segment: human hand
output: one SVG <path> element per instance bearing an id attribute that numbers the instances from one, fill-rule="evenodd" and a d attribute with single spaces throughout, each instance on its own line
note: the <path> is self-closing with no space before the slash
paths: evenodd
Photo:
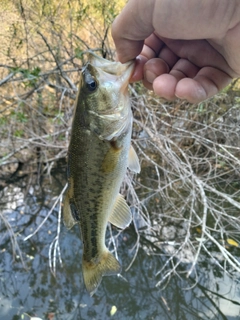
<path id="1" fill-rule="evenodd" d="M 134 73 L 131 81 L 143 80 L 143 84 L 149 89 L 153 90 L 158 95 L 168 100 L 172 100 L 177 97 L 195 103 L 202 101 L 214 95 L 230 83 L 233 78 L 240 76 L 240 1 L 218 0 L 208 0 L 204 1 L 194 0 L 129 0 L 122 12 L 115 20 L 112 26 L 112 35 L 115 43 L 119 61 L 125 62 L 136 58 L 136 64 Z"/>

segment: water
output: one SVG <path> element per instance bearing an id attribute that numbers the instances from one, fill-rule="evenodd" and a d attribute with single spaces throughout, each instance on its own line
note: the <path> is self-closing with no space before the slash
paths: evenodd
<path id="1" fill-rule="evenodd" d="M 58 251 L 56 251 L 56 272 L 54 276 L 51 272 L 49 266 L 49 249 L 57 235 L 58 217 L 58 205 L 44 225 L 36 234 L 26 241 L 23 239 L 36 229 L 49 212 L 55 198 L 63 188 L 65 181 L 65 168 L 60 166 L 57 171 L 53 171 L 50 181 L 48 176 L 31 176 L 31 186 L 26 178 L 20 179 L 13 185 L 9 185 L 1 190 L 1 215 L 9 222 L 8 226 L 1 218 L 0 229 L 0 320 L 6 320 L 29 319 L 34 316 L 44 319 L 53 320 L 106 319 L 192 319 L 240 319 L 240 297 L 239 274 L 233 271 L 228 276 L 211 258 L 202 255 L 199 260 L 198 269 L 187 279 L 185 271 L 190 268 L 190 263 L 180 264 L 174 275 L 160 287 L 156 286 L 162 274 L 157 275 L 167 261 L 165 253 L 155 248 L 147 236 L 141 238 L 137 255 L 130 269 L 126 271 L 133 258 L 136 251 L 137 235 L 132 226 L 120 234 L 117 239 L 119 258 L 123 267 L 121 277 L 116 276 L 104 277 L 99 289 L 93 297 L 89 296 L 84 287 L 81 271 L 81 257 L 82 247 L 77 226 L 68 232 L 62 224 L 59 241 L 62 263 L 58 260 Z M 11 239 L 11 233 L 6 229 L 11 226 L 16 237 Z M 54 249 L 50 253 L 53 260 Z M 117 230 L 113 230 L 113 234 L 117 234 Z M 236 254 L 240 253 L 236 248 Z M 218 263 L 221 264 L 221 256 Z"/>

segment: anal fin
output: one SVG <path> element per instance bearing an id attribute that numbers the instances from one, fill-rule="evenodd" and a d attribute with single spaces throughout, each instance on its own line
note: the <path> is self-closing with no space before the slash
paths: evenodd
<path id="1" fill-rule="evenodd" d="M 69 195 L 68 191 L 67 191 L 64 198 L 63 205 L 63 218 L 65 226 L 69 229 L 73 227 L 77 222 L 73 217 L 71 208 L 70 204 Z"/>

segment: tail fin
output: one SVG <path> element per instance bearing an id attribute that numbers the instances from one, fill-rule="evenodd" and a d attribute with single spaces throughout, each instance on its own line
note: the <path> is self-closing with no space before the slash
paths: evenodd
<path id="1" fill-rule="evenodd" d="M 101 256 L 98 263 L 96 264 L 92 262 L 88 262 L 84 260 L 83 261 L 82 265 L 84 282 L 87 290 L 90 294 L 92 296 L 96 291 L 101 281 L 102 277 L 102 276 L 109 275 L 114 275 L 120 273 L 121 269 L 121 266 L 118 261 L 109 251 L 104 251 Z"/>

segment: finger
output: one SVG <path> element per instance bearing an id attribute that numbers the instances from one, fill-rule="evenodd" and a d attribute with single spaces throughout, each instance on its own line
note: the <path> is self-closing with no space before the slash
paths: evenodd
<path id="1" fill-rule="evenodd" d="M 175 71 L 174 75 L 170 74 L 164 74 L 156 78 L 153 83 L 153 89 L 156 94 L 168 100 L 174 100 L 177 96 L 177 98 L 184 99 L 192 103 L 197 103 L 211 97 L 217 93 L 231 82 L 232 78 L 225 73 L 217 69 L 209 67 L 201 69 L 193 79 L 184 77 L 180 71 L 176 70 Z"/>
<path id="2" fill-rule="evenodd" d="M 169 68 L 167 64 L 164 60 L 157 58 L 153 58 L 151 59 L 145 63 L 144 68 L 144 84 L 146 87 L 148 82 L 150 85 L 151 86 L 156 77 L 157 77 L 162 74 L 167 73 L 169 72 Z"/>
<path id="3" fill-rule="evenodd" d="M 144 84 L 148 89 L 152 89 L 152 85 L 155 79 L 160 76 L 164 74 L 169 73 L 169 67 L 167 63 L 163 60 L 158 58 L 154 58 L 145 63 L 144 70 Z M 199 70 L 200 69 L 188 61 L 184 59 L 179 59 L 170 72 L 171 76 L 175 77 L 176 81 L 174 81 L 175 84 L 182 79 L 186 77 L 190 77 L 191 78 L 195 77 Z M 161 91 L 161 96 L 167 99 L 171 99 L 175 98 L 174 88 L 175 87 L 171 86 L 172 89 L 169 88 L 169 83 L 164 83 L 165 79 L 163 82 L 156 84 L 155 89 L 159 94 Z M 170 83 L 173 83 L 173 79 L 167 76 L 167 80 L 172 79 Z"/>
<path id="4" fill-rule="evenodd" d="M 141 80 L 144 78 L 144 66 L 147 61 L 152 59 L 156 57 L 164 44 L 155 34 L 151 34 L 146 40 L 140 55 L 136 58 L 134 71 L 132 76 L 129 82 L 133 82 Z"/>
<path id="5" fill-rule="evenodd" d="M 141 53 L 141 54 L 145 55 L 148 59 L 155 57 L 156 57 L 160 54 L 159 53 L 165 45 L 163 41 L 154 33 L 152 33 L 146 40 L 145 38 L 144 45 L 143 49 Z M 152 50 L 151 55 L 152 56 L 148 56 L 148 53 L 144 50 L 148 48 Z"/>
<path id="6" fill-rule="evenodd" d="M 153 58 L 157 57 L 157 55 L 155 51 L 150 47 L 149 46 L 144 44 L 143 48 L 140 55 L 146 57 L 148 61 L 149 60 Z"/>
<path id="7" fill-rule="evenodd" d="M 176 64 L 179 59 L 179 55 L 178 57 L 172 50 L 171 51 L 168 47 L 164 46 L 163 47 L 159 53 L 158 57 L 165 61 L 168 65 L 171 70 L 175 64 Z"/>
<path id="8" fill-rule="evenodd" d="M 144 77 L 144 66 L 147 61 L 147 58 L 144 56 L 141 55 L 137 57 L 135 61 L 135 65 L 133 73 L 130 79 L 130 82 L 134 82 L 142 80 Z"/>
<path id="9" fill-rule="evenodd" d="M 161 39 L 153 33 L 152 35 L 151 35 L 145 40 L 141 55 L 145 56 L 149 60 L 156 57 L 160 58 L 166 62 L 169 65 L 170 69 L 175 65 L 179 58 L 173 51 L 169 49 Z"/>
<path id="10" fill-rule="evenodd" d="M 185 77 L 191 78 L 193 78 L 198 74 L 199 70 L 201 69 L 189 61 L 185 59 L 179 59 L 172 68 L 170 72 L 171 76 L 172 75 L 177 77 L 178 81 L 182 78 L 187 78 Z"/>
<path id="11" fill-rule="evenodd" d="M 119 61 L 123 63 L 135 58 L 141 51 L 145 40 L 148 36 L 152 34 L 154 30 L 152 24 L 152 11 L 154 7 L 155 0 L 142 1 L 129 0 L 119 16 L 114 20 L 112 27 L 112 36 L 115 43 L 117 53 Z"/>
<path id="12" fill-rule="evenodd" d="M 152 87 L 154 92 L 159 96 L 166 99 L 167 100 L 173 100 L 176 98 L 175 93 L 175 91 L 178 81 L 176 77 L 170 74 L 162 74 L 153 81 Z"/>
<path id="13" fill-rule="evenodd" d="M 119 61 L 122 63 L 124 63 L 136 58 L 138 56 L 142 49 L 144 44 L 144 41 L 137 41 L 125 39 L 119 39 L 119 43 L 117 42 L 118 40 L 117 38 L 114 42 L 115 42 L 116 52 L 117 57 L 117 61 Z"/>
<path id="14" fill-rule="evenodd" d="M 181 99 L 185 99 L 192 103 L 197 103 L 208 98 L 209 98 L 217 93 L 231 82 L 232 78 L 227 74 L 220 70 L 210 67 L 205 67 L 200 70 L 196 76 L 192 79 L 186 78 L 179 81 L 176 86 L 175 91 L 175 96 Z"/>
<path id="15" fill-rule="evenodd" d="M 200 68 L 204 68 L 206 66 L 211 66 L 221 70 L 234 78 L 235 74 L 228 64 L 224 58 L 207 40 L 193 40 L 189 41 L 185 40 L 176 40 L 174 41 L 169 39 L 161 38 L 169 49 L 175 54 L 181 58 L 185 59 L 189 61 Z"/>

